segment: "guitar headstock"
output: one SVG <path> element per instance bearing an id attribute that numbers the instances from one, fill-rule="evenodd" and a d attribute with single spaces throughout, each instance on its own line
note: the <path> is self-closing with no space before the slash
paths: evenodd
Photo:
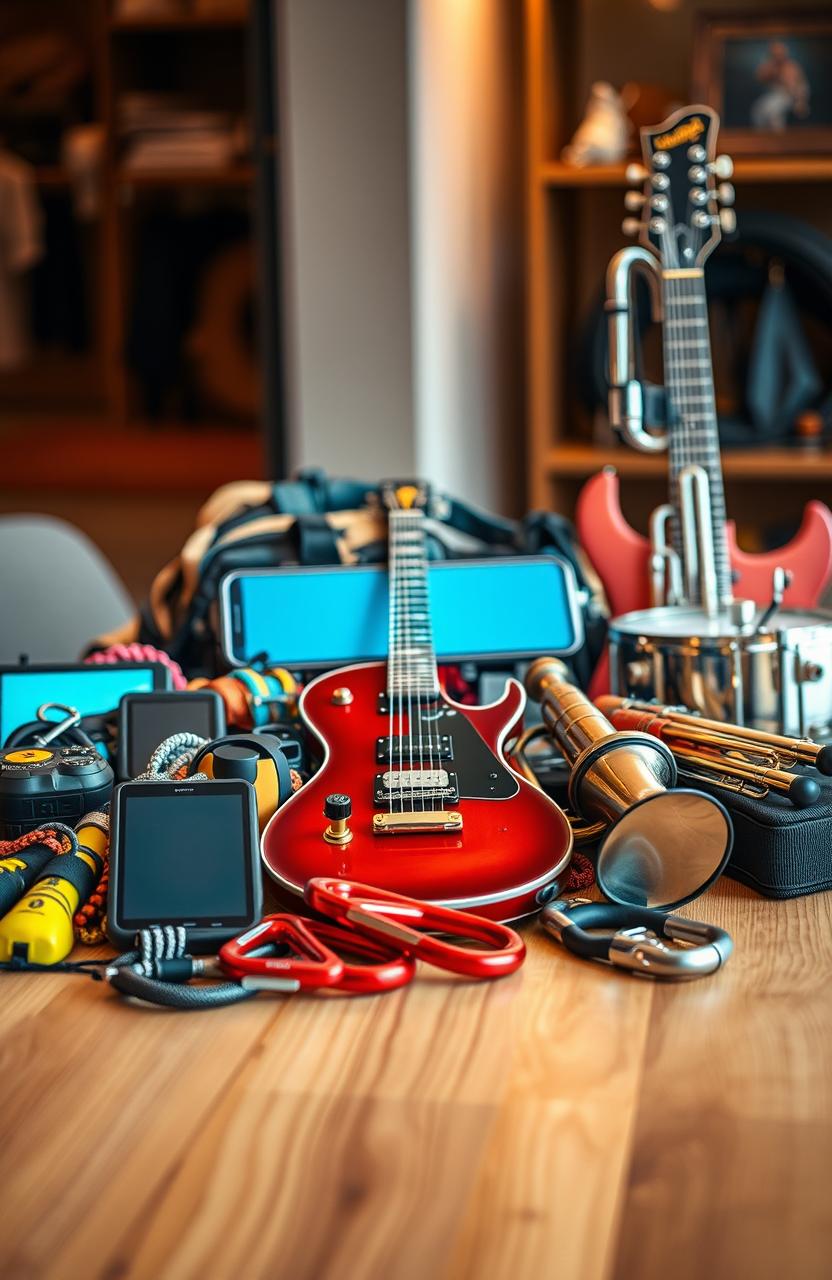
<path id="1" fill-rule="evenodd" d="M 720 240 L 722 233 L 734 231 L 736 219 L 733 209 L 734 189 L 726 180 L 733 174 L 733 163 L 727 155 L 716 156 L 716 141 L 720 118 L 712 108 L 700 105 L 685 108 L 674 113 L 658 126 L 640 129 L 644 163 L 628 165 L 627 180 L 643 190 L 630 190 L 625 198 L 625 206 L 630 213 L 641 215 L 626 218 L 622 227 L 626 234 L 636 234 L 643 245 L 654 252 L 665 269 L 701 267 Z"/>

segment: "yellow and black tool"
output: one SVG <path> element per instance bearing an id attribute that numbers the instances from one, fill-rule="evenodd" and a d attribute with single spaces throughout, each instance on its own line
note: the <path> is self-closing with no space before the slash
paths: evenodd
<path id="1" fill-rule="evenodd" d="M 27 964 L 54 965 L 65 959 L 74 946 L 73 918 L 78 906 L 92 894 L 102 874 L 108 833 L 100 816 L 92 814 L 81 819 L 77 829 L 78 851 L 55 855 L 43 866 L 40 876 L 25 895 L 0 921 L 0 962 L 19 960 Z"/>

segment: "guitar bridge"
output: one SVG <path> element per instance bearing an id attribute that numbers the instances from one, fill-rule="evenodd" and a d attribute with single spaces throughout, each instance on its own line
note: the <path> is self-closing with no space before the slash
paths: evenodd
<path id="1" fill-rule="evenodd" d="M 373 835 L 389 835 L 438 832 L 461 832 L 463 825 L 462 815 L 459 811 L 445 810 L 417 811 L 382 813 L 374 815 L 372 827 Z"/>

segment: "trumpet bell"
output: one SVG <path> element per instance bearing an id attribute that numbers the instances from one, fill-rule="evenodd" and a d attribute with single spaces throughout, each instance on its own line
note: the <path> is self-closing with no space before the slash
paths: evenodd
<path id="1" fill-rule="evenodd" d="M 597 857 L 596 876 L 599 887 L 606 896 L 616 903 L 672 910 L 700 895 L 721 875 L 729 858 L 733 841 L 733 828 L 727 810 L 715 799 L 697 790 L 658 791 L 635 803 L 616 821 L 600 844 Z"/>

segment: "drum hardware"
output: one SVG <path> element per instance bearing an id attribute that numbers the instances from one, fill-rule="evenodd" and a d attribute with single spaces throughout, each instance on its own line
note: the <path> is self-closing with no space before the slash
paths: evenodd
<path id="1" fill-rule="evenodd" d="M 832 744 L 820 744 L 809 739 L 771 733 L 744 726 L 707 719 L 680 706 L 665 706 L 641 700 L 608 695 L 596 699 L 596 706 L 611 720 L 620 709 L 646 713 L 678 726 L 687 740 L 706 741 L 713 745 L 724 744 L 763 757 L 764 753 L 775 768 L 789 769 L 799 764 L 808 766 L 827 776 L 832 776 Z"/>
<path id="2" fill-rule="evenodd" d="M 593 902 L 581 898 L 568 900 L 561 899 L 546 905 L 540 914 L 540 924 L 563 946 L 580 958 L 596 960 L 629 970 L 633 975 L 676 980 L 688 980 L 713 973 L 726 963 L 733 949 L 733 943 L 729 934 L 716 926 L 654 910 Z"/>
<path id="3" fill-rule="evenodd" d="M 617 732 L 597 707 L 566 679 L 566 666 L 556 658 L 544 657 L 531 664 L 525 680 L 527 694 L 539 703 L 544 726 L 571 765 L 568 793 L 570 806 L 584 820 L 604 832 L 597 854 L 597 882 L 607 897 L 622 904 L 670 909 L 699 895 L 722 873 L 730 851 L 733 833 L 729 816 L 719 802 L 697 790 L 667 790 L 677 784 L 676 760 L 667 745 L 654 736 L 640 732 Z"/>
<path id="4" fill-rule="evenodd" d="M 772 602 L 756 620 L 756 611 L 738 600 L 711 619 L 702 609 L 671 606 L 638 611 L 619 616 L 610 622 L 610 681 L 613 694 L 695 709 L 711 720 L 749 726 L 769 734 L 822 739 L 832 734 L 832 614 L 817 610 L 781 610 L 772 624 L 783 579 L 777 573 Z"/>

